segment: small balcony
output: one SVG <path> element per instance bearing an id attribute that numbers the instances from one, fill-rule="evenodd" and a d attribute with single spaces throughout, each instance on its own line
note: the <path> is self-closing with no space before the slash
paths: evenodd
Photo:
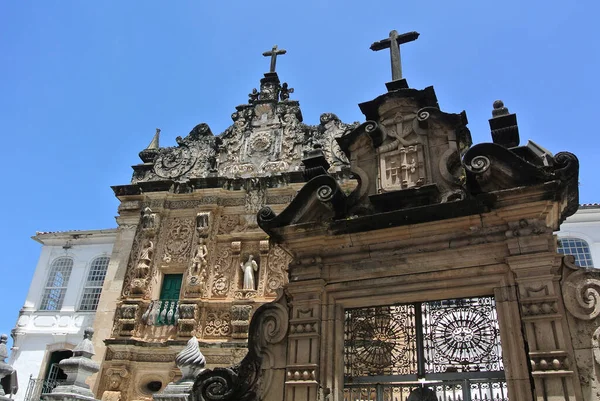
<path id="1" fill-rule="evenodd" d="M 176 326 L 179 319 L 179 300 L 153 300 L 148 308 L 142 316 L 142 322 L 149 326 Z"/>

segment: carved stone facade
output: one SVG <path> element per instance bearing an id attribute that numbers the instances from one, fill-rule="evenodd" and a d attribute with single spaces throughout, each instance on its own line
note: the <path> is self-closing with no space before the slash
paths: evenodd
<path id="1" fill-rule="evenodd" d="M 440 111 L 432 88 L 409 90 L 404 79 L 387 83 L 389 92 L 360 106 L 367 121 L 336 139 L 359 183 L 353 191 L 343 190 L 326 149 L 316 149 L 304 159 L 306 183 L 286 208 L 263 207 L 258 214 L 257 223 L 292 261 L 288 266 L 289 281 L 277 301 L 256 310 L 250 323 L 249 356 L 234 367 L 203 372 L 196 381 L 194 397 L 204 400 L 318 400 L 395 399 L 586 400 L 598 400 L 598 318 L 600 311 L 600 275 L 574 266 L 568 258 L 558 253 L 553 230 L 578 209 L 578 160 L 566 151 L 553 156 L 541 153 L 535 143 L 520 147 L 516 116 L 500 110 L 501 102 L 496 102 L 490 124 L 493 142 L 472 146 L 465 113 L 450 114 Z M 268 318 L 266 306 L 281 308 L 280 318 L 272 320 L 270 330 L 252 331 Z M 276 260 L 279 251 L 272 249 L 269 260 Z M 287 321 L 287 331 L 279 328 L 282 320 Z"/>
<path id="2" fill-rule="evenodd" d="M 131 184 L 112 187 L 120 201 L 120 218 L 133 233 L 126 244 L 118 244 L 122 285 L 114 296 L 118 299 L 101 371 L 94 385 L 98 398 L 121 396 L 121 401 L 150 400 L 152 391 L 145 387 L 150 382 L 169 383 L 168 373 L 174 369 L 173 358 L 191 336 L 198 338 L 209 367 L 230 365 L 244 358 L 251 315 L 261 305 L 274 299 L 278 290 L 287 283 L 287 271 L 291 258 L 283 249 L 271 244 L 257 223 L 257 213 L 266 203 L 280 209 L 292 200 L 303 181 L 301 161 L 304 153 L 317 145 L 330 154 L 332 170 L 342 177 L 349 177 L 348 163 L 335 140 L 354 126 L 342 123 L 334 114 L 324 114 L 319 125 L 304 125 L 298 101 L 290 99 L 293 89 L 280 82 L 276 73 L 270 72 L 261 81 L 260 90 L 253 91 L 248 104 L 238 106 L 232 116 L 233 125 L 216 137 L 206 124 L 199 124 L 184 138 L 178 137 L 176 147 L 159 148 L 159 130 L 149 147 L 139 154 L 143 163 L 135 166 Z"/>
<path id="3" fill-rule="evenodd" d="M 267 401 L 442 398 L 447 399 L 547 400 L 592 401 L 598 391 L 598 277 L 574 268 L 557 253 L 553 231 L 578 208 L 578 159 L 570 153 L 543 154 L 535 143 L 520 147 L 516 117 L 497 101 L 490 124 L 493 142 L 472 146 L 466 115 L 441 112 L 433 88 L 410 90 L 396 67 L 387 93 L 360 105 L 366 122 L 347 125 L 331 112 L 321 115 L 319 126 L 304 125 L 298 102 L 289 98 L 294 91 L 274 73 L 275 57 L 284 52 L 273 48 L 271 68 L 244 105 L 236 106 L 232 126 L 216 137 L 206 124 L 199 124 L 173 148 L 149 147 L 140 154 L 143 163 L 134 167 L 132 184 L 113 187 L 121 203 L 119 220 L 136 232 L 128 238 L 128 256 L 119 255 L 124 279 L 97 389 L 98 397 L 119 395 L 122 401 L 149 400 L 152 392 L 174 380 L 175 357 L 192 335 L 198 338 L 209 369 L 198 375 L 191 398 L 206 401 L 260 400 Z M 419 37 L 416 33 L 400 35 L 393 31 L 389 39 L 373 44 L 376 51 Z"/>

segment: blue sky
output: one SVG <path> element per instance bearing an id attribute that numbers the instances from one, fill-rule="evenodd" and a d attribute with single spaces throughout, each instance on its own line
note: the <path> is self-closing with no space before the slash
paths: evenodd
<path id="1" fill-rule="evenodd" d="M 18 1 L 0 0 L 0 126 L 3 150 L 2 215 L 0 279 L 0 332 L 7 334 L 14 325 L 39 255 L 40 245 L 29 238 L 37 231 L 114 228 L 117 203 L 109 186 L 129 183 L 132 165 L 139 163 L 137 153 L 149 143 L 156 127 L 162 129 L 161 145 L 169 146 L 200 122 L 207 122 L 214 133 L 221 133 L 231 122 L 230 115 L 268 70 L 269 60 L 260 55 L 276 43 L 288 53 L 277 60 L 278 76 L 296 90 L 291 97 L 300 101 L 305 123 L 316 124 L 321 113 L 334 112 L 345 122 L 364 121 L 357 105 L 384 92 L 390 77 L 388 53 L 368 50 L 371 43 L 386 37 L 390 30 L 421 32 L 419 40 L 402 47 L 404 74 L 412 88 L 435 87 L 441 108 L 449 113 L 466 110 L 474 142 L 490 141 L 488 122 L 494 100 L 501 99 L 518 117 L 522 142 L 530 138 L 553 152 L 569 150 L 580 158 L 580 202 L 600 202 L 595 166 L 600 142 L 597 127 L 600 51 L 597 17 L 600 7 L 596 1 L 445 1 L 431 2 L 367 1 L 170 1 Z"/>

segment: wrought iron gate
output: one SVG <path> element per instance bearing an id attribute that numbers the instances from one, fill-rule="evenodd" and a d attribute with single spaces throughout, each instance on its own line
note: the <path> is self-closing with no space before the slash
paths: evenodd
<path id="1" fill-rule="evenodd" d="M 448 401 L 492 400 L 497 401 L 508 401 L 497 316 L 494 297 L 478 297 L 372 307 L 345 310 L 345 400 L 405 401 L 410 393 L 418 388 L 429 388 L 425 391 L 433 399 Z"/>

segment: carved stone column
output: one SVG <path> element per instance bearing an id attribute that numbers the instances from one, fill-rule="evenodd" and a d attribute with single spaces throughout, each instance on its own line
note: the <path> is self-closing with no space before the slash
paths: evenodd
<path id="1" fill-rule="evenodd" d="M 286 368 L 286 376 L 285 387 L 286 401 L 316 400 L 319 389 L 320 375 L 318 369 L 320 356 L 321 336 L 321 310 L 322 306 L 321 295 L 324 289 L 324 281 L 320 279 L 309 279 L 290 283 L 287 289 L 292 299 L 288 343 L 288 356 Z"/>
<path id="2" fill-rule="evenodd" d="M 511 269 L 515 274 L 515 280 L 518 286 L 519 302 L 521 309 L 521 319 L 529 351 L 531 369 L 535 384 L 535 396 L 538 401 L 555 400 L 582 400 L 581 387 L 574 358 L 573 349 L 559 282 L 560 278 L 561 255 L 549 252 L 535 252 L 530 254 L 508 257 L 507 261 Z"/>

